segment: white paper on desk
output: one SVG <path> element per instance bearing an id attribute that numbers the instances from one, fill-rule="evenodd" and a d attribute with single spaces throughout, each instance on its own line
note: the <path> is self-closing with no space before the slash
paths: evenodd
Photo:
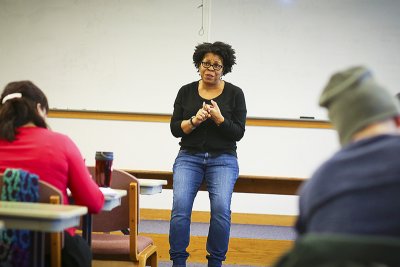
<path id="1" fill-rule="evenodd" d="M 105 197 L 113 198 L 117 197 L 118 194 L 117 193 L 114 189 L 107 187 L 99 187 L 100 191 L 102 192 Z"/>

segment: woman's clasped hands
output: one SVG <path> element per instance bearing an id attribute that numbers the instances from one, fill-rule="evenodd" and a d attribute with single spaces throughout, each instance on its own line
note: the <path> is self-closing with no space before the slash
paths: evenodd
<path id="1" fill-rule="evenodd" d="M 198 122 L 199 125 L 203 122 L 209 118 L 210 118 L 218 125 L 219 125 L 224 121 L 224 117 L 222 115 L 219 107 L 217 103 L 213 100 L 211 100 L 211 104 L 207 104 L 203 102 L 202 108 L 199 109 L 195 117 Z"/>

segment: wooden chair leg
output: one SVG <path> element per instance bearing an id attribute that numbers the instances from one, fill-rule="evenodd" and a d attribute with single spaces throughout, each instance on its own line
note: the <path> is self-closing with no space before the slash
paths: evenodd
<path id="1" fill-rule="evenodd" d="M 61 265 L 61 246 L 58 244 L 61 244 L 61 234 L 59 233 L 52 233 L 50 238 L 51 240 L 51 262 L 51 266 L 54 267 L 60 267 Z"/>
<path id="2" fill-rule="evenodd" d="M 146 267 L 146 261 L 147 259 L 143 257 L 140 257 L 138 262 L 138 266 L 141 267 Z"/>
<path id="3" fill-rule="evenodd" d="M 61 267 L 61 261 L 62 237 L 62 233 L 51 233 L 50 236 L 50 249 L 51 267 Z M 50 199 L 50 203 L 53 204 L 60 204 L 60 198 L 57 196 L 51 196 Z"/>
<path id="4" fill-rule="evenodd" d="M 150 266 L 153 267 L 157 267 L 158 265 L 158 256 L 156 251 L 150 258 L 151 258 Z"/>

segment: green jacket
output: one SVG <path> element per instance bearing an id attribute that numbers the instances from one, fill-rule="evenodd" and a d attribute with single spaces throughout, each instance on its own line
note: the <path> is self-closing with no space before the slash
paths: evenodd
<path id="1" fill-rule="evenodd" d="M 297 239 L 293 248 L 285 254 L 275 263 L 274 267 L 400 267 L 400 239 L 393 238 L 374 236 L 346 235 L 340 234 L 307 234 Z"/>

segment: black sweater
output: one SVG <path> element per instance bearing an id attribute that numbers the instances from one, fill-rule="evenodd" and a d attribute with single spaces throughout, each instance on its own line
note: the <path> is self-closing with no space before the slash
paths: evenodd
<path id="1" fill-rule="evenodd" d="M 228 153 L 236 156 L 236 142 L 240 140 L 243 136 L 245 131 L 246 115 L 247 113 L 245 99 L 243 92 L 240 88 L 230 83 L 226 82 L 222 93 L 213 100 L 217 103 L 224 118 L 224 122 L 218 126 L 210 119 L 205 121 L 189 134 L 185 134 L 181 127 L 182 120 L 186 120 L 195 115 L 202 106 L 203 102 L 211 104 L 210 100 L 204 99 L 199 95 L 198 91 L 199 81 L 195 81 L 180 88 L 174 103 L 174 109 L 170 124 L 172 134 L 176 137 L 181 137 L 180 147 L 191 152 L 208 152 L 214 154 Z"/>

